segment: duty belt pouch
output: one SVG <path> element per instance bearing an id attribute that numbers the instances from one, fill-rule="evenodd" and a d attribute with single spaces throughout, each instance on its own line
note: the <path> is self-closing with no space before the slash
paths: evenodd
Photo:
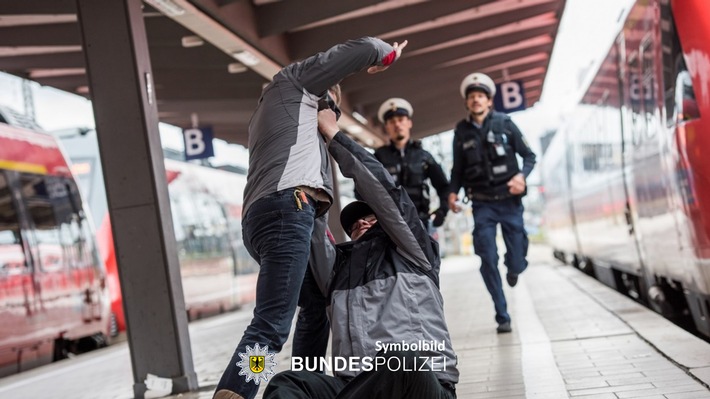
<path id="1" fill-rule="evenodd" d="M 467 164 L 476 164 L 481 162 L 482 158 L 479 144 L 475 137 L 469 137 L 467 140 L 463 141 L 462 146 L 466 161 Z"/>

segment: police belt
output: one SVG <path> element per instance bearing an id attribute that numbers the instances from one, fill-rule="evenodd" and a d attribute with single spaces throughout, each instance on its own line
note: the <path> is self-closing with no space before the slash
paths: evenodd
<path id="1" fill-rule="evenodd" d="M 497 201 L 506 199 L 516 196 L 510 193 L 500 194 L 486 194 L 474 192 L 474 193 L 468 191 L 467 196 L 469 200 L 474 200 L 488 202 Z"/>

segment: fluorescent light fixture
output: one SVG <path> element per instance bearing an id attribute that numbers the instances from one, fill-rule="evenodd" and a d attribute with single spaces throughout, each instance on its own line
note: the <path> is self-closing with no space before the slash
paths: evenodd
<path id="1" fill-rule="evenodd" d="M 353 113 L 352 111 L 352 116 L 359 122 L 365 125 L 367 125 L 368 122 L 366 118 L 362 115 L 355 111 Z"/>
<path id="2" fill-rule="evenodd" d="M 228 72 L 231 74 L 235 74 L 244 72 L 248 70 L 248 69 L 244 64 L 237 62 L 233 63 L 228 64 Z"/>
<path id="3" fill-rule="evenodd" d="M 260 60 L 255 55 L 248 51 L 243 50 L 232 53 L 232 56 L 243 64 L 247 66 L 254 66 L 260 63 Z"/>
<path id="4" fill-rule="evenodd" d="M 350 133 L 354 135 L 357 135 L 363 132 L 364 129 L 361 126 L 353 124 L 353 125 L 346 126 L 345 129 Z"/>
<path id="5" fill-rule="evenodd" d="M 44 78 L 65 76 L 84 75 L 86 72 L 85 68 L 56 68 L 52 69 L 33 69 L 29 71 L 29 79 L 37 79 Z"/>
<path id="6" fill-rule="evenodd" d="M 172 17 L 179 16 L 185 14 L 185 10 L 180 6 L 171 0 L 143 0 L 148 4 L 159 10 L 167 16 Z"/>
<path id="7" fill-rule="evenodd" d="M 188 48 L 201 46 L 205 43 L 201 37 L 195 35 L 191 35 L 189 36 L 183 36 L 181 39 L 181 43 L 183 47 Z"/>

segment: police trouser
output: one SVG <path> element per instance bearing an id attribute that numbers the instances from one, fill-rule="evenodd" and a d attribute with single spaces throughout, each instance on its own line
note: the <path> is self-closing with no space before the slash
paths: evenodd
<path id="1" fill-rule="evenodd" d="M 509 322 L 510 317 L 507 311 L 507 305 L 503 290 L 502 282 L 498 267 L 499 256 L 496 241 L 497 225 L 500 224 L 506 249 L 504 263 L 507 268 L 507 273 L 517 275 L 523 272 L 527 266 L 528 237 L 523 224 L 523 206 L 520 197 L 512 197 L 501 200 L 491 201 L 471 200 L 474 221 L 473 242 L 475 252 L 481 259 L 481 274 L 494 303 L 496 314 L 495 319 L 498 324 Z"/>

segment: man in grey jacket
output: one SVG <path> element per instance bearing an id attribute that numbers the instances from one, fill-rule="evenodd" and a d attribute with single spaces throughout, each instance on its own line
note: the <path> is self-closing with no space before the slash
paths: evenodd
<path id="1" fill-rule="evenodd" d="M 294 358 L 291 363 L 299 367 L 274 376 L 264 393 L 264 399 L 309 398 L 316 399 L 367 398 L 448 399 L 456 397 L 455 385 L 458 381 L 457 359 L 452 347 L 445 318 L 437 271 L 440 264 L 437 242 L 429 236 L 419 216 L 417 208 L 401 186 L 397 186 L 380 162 L 352 140 L 339 131 L 332 111 L 319 111 L 319 129 L 329 140 L 328 149 L 338 163 L 343 174 L 354 179 L 357 190 L 366 202 L 359 201 L 348 205 L 341 214 L 341 225 L 354 241 L 337 245 L 332 278 L 329 282 L 329 315 L 333 337 L 331 366 L 335 377 L 311 371 L 317 366 Z M 334 367 L 344 363 L 347 367 Z"/>
<path id="2" fill-rule="evenodd" d="M 386 70 L 400 55 L 407 42 L 390 45 L 376 38 L 366 37 L 347 42 L 283 68 L 264 90 L 249 125 L 249 169 L 244 197 L 242 226 L 245 245 L 250 254 L 260 265 L 253 319 L 241 339 L 216 389 L 215 399 L 253 399 L 256 395 L 259 383 L 268 381 L 270 367 L 266 362 L 275 352 L 279 352 L 288 337 L 311 253 L 311 237 L 324 238 L 326 223 L 315 223 L 315 218 L 324 218 L 333 198 L 330 165 L 323 139 L 317 130 L 317 112 L 319 108 L 330 108 L 337 112 L 338 93 L 330 90 L 348 75 L 368 68 L 369 74 Z"/>

